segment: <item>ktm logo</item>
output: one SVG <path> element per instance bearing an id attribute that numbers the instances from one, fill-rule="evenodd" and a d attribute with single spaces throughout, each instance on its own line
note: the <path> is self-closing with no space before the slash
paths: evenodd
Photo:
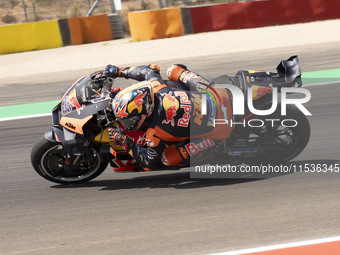
<path id="1" fill-rule="evenodd" d="M 189 156 L 184 147 L 180 147 L 179 149 L 181 154 L 183 158 L 183 159 L 187 159 Z"/>
<path id="2" fill-rule="evenodd" d="M 66 125 L 65 126 L 71 129 L 75 130 L 76 128 L 72 123 L 68 122 L 64 124 Z"/>

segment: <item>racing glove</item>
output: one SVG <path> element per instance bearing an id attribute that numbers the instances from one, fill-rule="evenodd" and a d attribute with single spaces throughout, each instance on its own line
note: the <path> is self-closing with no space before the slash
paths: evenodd
<path id="1" fill-rule="evenodd" d="M 108 130 L 109 134 L 109 138 L 113 146 L 114 145 L 119 145 L 123 147 L 125 151 L 129 151 L 132 147 L 134 143 L 132 139 L 125 134 L 121 128 L 117 127 L 118 128 L 109 128 Z"/>
<path id="2" fill-rule="evenodd" d="M 109 77 L 115 78 L 120 77 L 120 75 L 121 71 L 119 67 L 118 67 L 110 64 L 105 67 L 105 69 L 104 74 Z"/>

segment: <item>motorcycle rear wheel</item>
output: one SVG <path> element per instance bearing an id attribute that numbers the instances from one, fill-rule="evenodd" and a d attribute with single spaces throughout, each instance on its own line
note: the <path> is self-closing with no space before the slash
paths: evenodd
<path id="1" fill-rule="evenodd" d="M 66 156 L 66 152 L 61 144 L 48 141 L 43 137 L 33 146 L 31 153 L 31 162 L 34 169 L 38 174 L 49 181 L 66 185 L 86 183 L 98 176 L 106 169 L 108 162 L 99 152 L 92 148 L 93 158 L 90 162 L 84 161 L 83 157 L 79 156 L 78 162 L 75 167 L 74 165 L 65 163 Z"/>
<path id="2" fill-rule="evenodd" d="M 279 119 L 280 121 L 283 119 L 294 119 L 299 124 L 295 127 L 286 128 L 285 132 L 287 137 L 291 139 L 291 145 L 286 147 L 282 150 L 272 150 L 269 154 L 256 156 L 252 158 L 248 158 L 243 160 L 243 162 L 250 165 L 269 164 L 277 165 L 279 164 L 283 164 L 293 159 L 299 155 L 303 151 L 307 145 L 310 138 L 311 130 L 309 122 L 306 116 L 296 107 L 291 105 L 287 105 L 287 115 L 283 117 L 278 109 L 273 115 L 266 117 L 269 119 Z M 286 139 L 277 136 L 276 140 L 280 140 Z"/>

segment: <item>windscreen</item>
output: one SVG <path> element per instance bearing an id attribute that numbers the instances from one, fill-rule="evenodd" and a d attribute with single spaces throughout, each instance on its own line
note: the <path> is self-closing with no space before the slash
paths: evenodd
<path id="1" fill-rule="evenodd" d="M 70 88 L 64 95 L 62 99 L 61 106 L 63 116 L 72 113 L 70 112 L 77 111 L 79 115 L 86 105 L 97 103 L 102 101 L 108 98 L 109 93 L 108 88 L 104 86 L 104 87 L 97 83 L 93 81 L 95 74 L 91 74 L 80 79 L 74 84 Z"/>
<path id="2" fill-rule="evenodd" d="M 76 94 L 78 101 L 80 104 L 90 102 L 93 100 L 100 98 L 103 94 L 102 95 L 102 90 L 98 84 L 94 83 L 91 77 L 91 75 L 89 75 L 79 82 L 76 86 Z"/>

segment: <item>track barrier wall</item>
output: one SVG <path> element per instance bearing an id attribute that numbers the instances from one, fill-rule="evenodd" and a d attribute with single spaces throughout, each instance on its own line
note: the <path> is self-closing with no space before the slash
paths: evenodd
<path id="1" fill-rule="evenodd" d="M 180 36 L 187 34 L 233 29 L 240 29 L 310 22 L 314 21 L 340 18 L 340 0 L 266 0 L 262 1 L 240 2 L 201 6 L 196 6 L 180 8 L 171 8 L 147 11 L 129 12 L 128 17 L 131 34 L 134 41 L 140 41 Z M 111 22 L 106 14 L 93 16 L 72 18 L 55 21 L 44 21 L 4 26 L 0 26 L 0 54 L 52 48 L 101 41 L 112 40 L 116 22 Z"/>
<path id="2" fill-rule="evenodd" d="M 269 0 L 267 1 L 241 2 L 204 6 L 194 7 L 190 8 L 190 13 L 193 33 L 207 32 L 228 29 L 240 29 L 289 24 L 310 22 L 319 20 L 334 19 L 340 18 L 340 1 L 336 0 Z"/>
<path id="3" fill-rule="evenodd" d="M 108 16 L 104 14 L 87 17 L 81 17 L 49 21 L 44 21 L 4 26 L 0 26 L 0 54 L 4 54 L 18 52 L 43 49 L 55 48 L 70 45 L 76 45 L 86 43 L 105 41 L 113 39 L 112 32 L 112 28 Z"/>
<path id="4" fill-rule="evenodd" d="M 264 1 L 240 2 L 201 6 L 184 7 L 180 9 L 182 28 L 184 34 L 198 33 L 231 29 L 240 29 L 280 25 L 309 22 L 313 21 L 340 18 L 340 0 L 266 0 Z M 169 17 L 164 17 L 165 10 L 135 12 L 130 12 L 128 17 L 132 37 L 134 41 L 157 39 L 182 35 L 179 31 L 181 30 L 177 25 L 178 33 L 170 34 L 163 33 L 168 30 L 171 25 L 178 24 L 177 16 L 172 16 L 169 23 Z M 164 30 L 158 30 L 160 26 Z"/>
<path id="5" fill-rule="evenodd" d="M 111 40 L 113 39 L 109 20 L 108 16 L 104 14 L 105 15 L 101 15 L 85 17 L 69 18 L 68 23 L 70 31 L 71 39 L 71 44 L 76 45 L 86 43 L 96 42 L 103 41 Z"/>
<path id="6" fill-rule="evenodd" d="M 41 22 L 36 22 L 20 24 L 4 26 L 0 26 L 0 54 L 4 54 L 9 53 L 26 51 L 44 49 L 60 47 L 63 45 L 57 21 L 43 21 Z"/>
<path id="7" fill-rule="evenodd" d="M 180 36 L 184 35 L 183 30 L 181 17 L 181 13 L 179 8 L 167 8 L 169 9 L 154 10 L 150 11 L 128 12 L 128 18 L 131 35 L 134 41 L 139 41 L 155 39 L 173 37 Z"/>

